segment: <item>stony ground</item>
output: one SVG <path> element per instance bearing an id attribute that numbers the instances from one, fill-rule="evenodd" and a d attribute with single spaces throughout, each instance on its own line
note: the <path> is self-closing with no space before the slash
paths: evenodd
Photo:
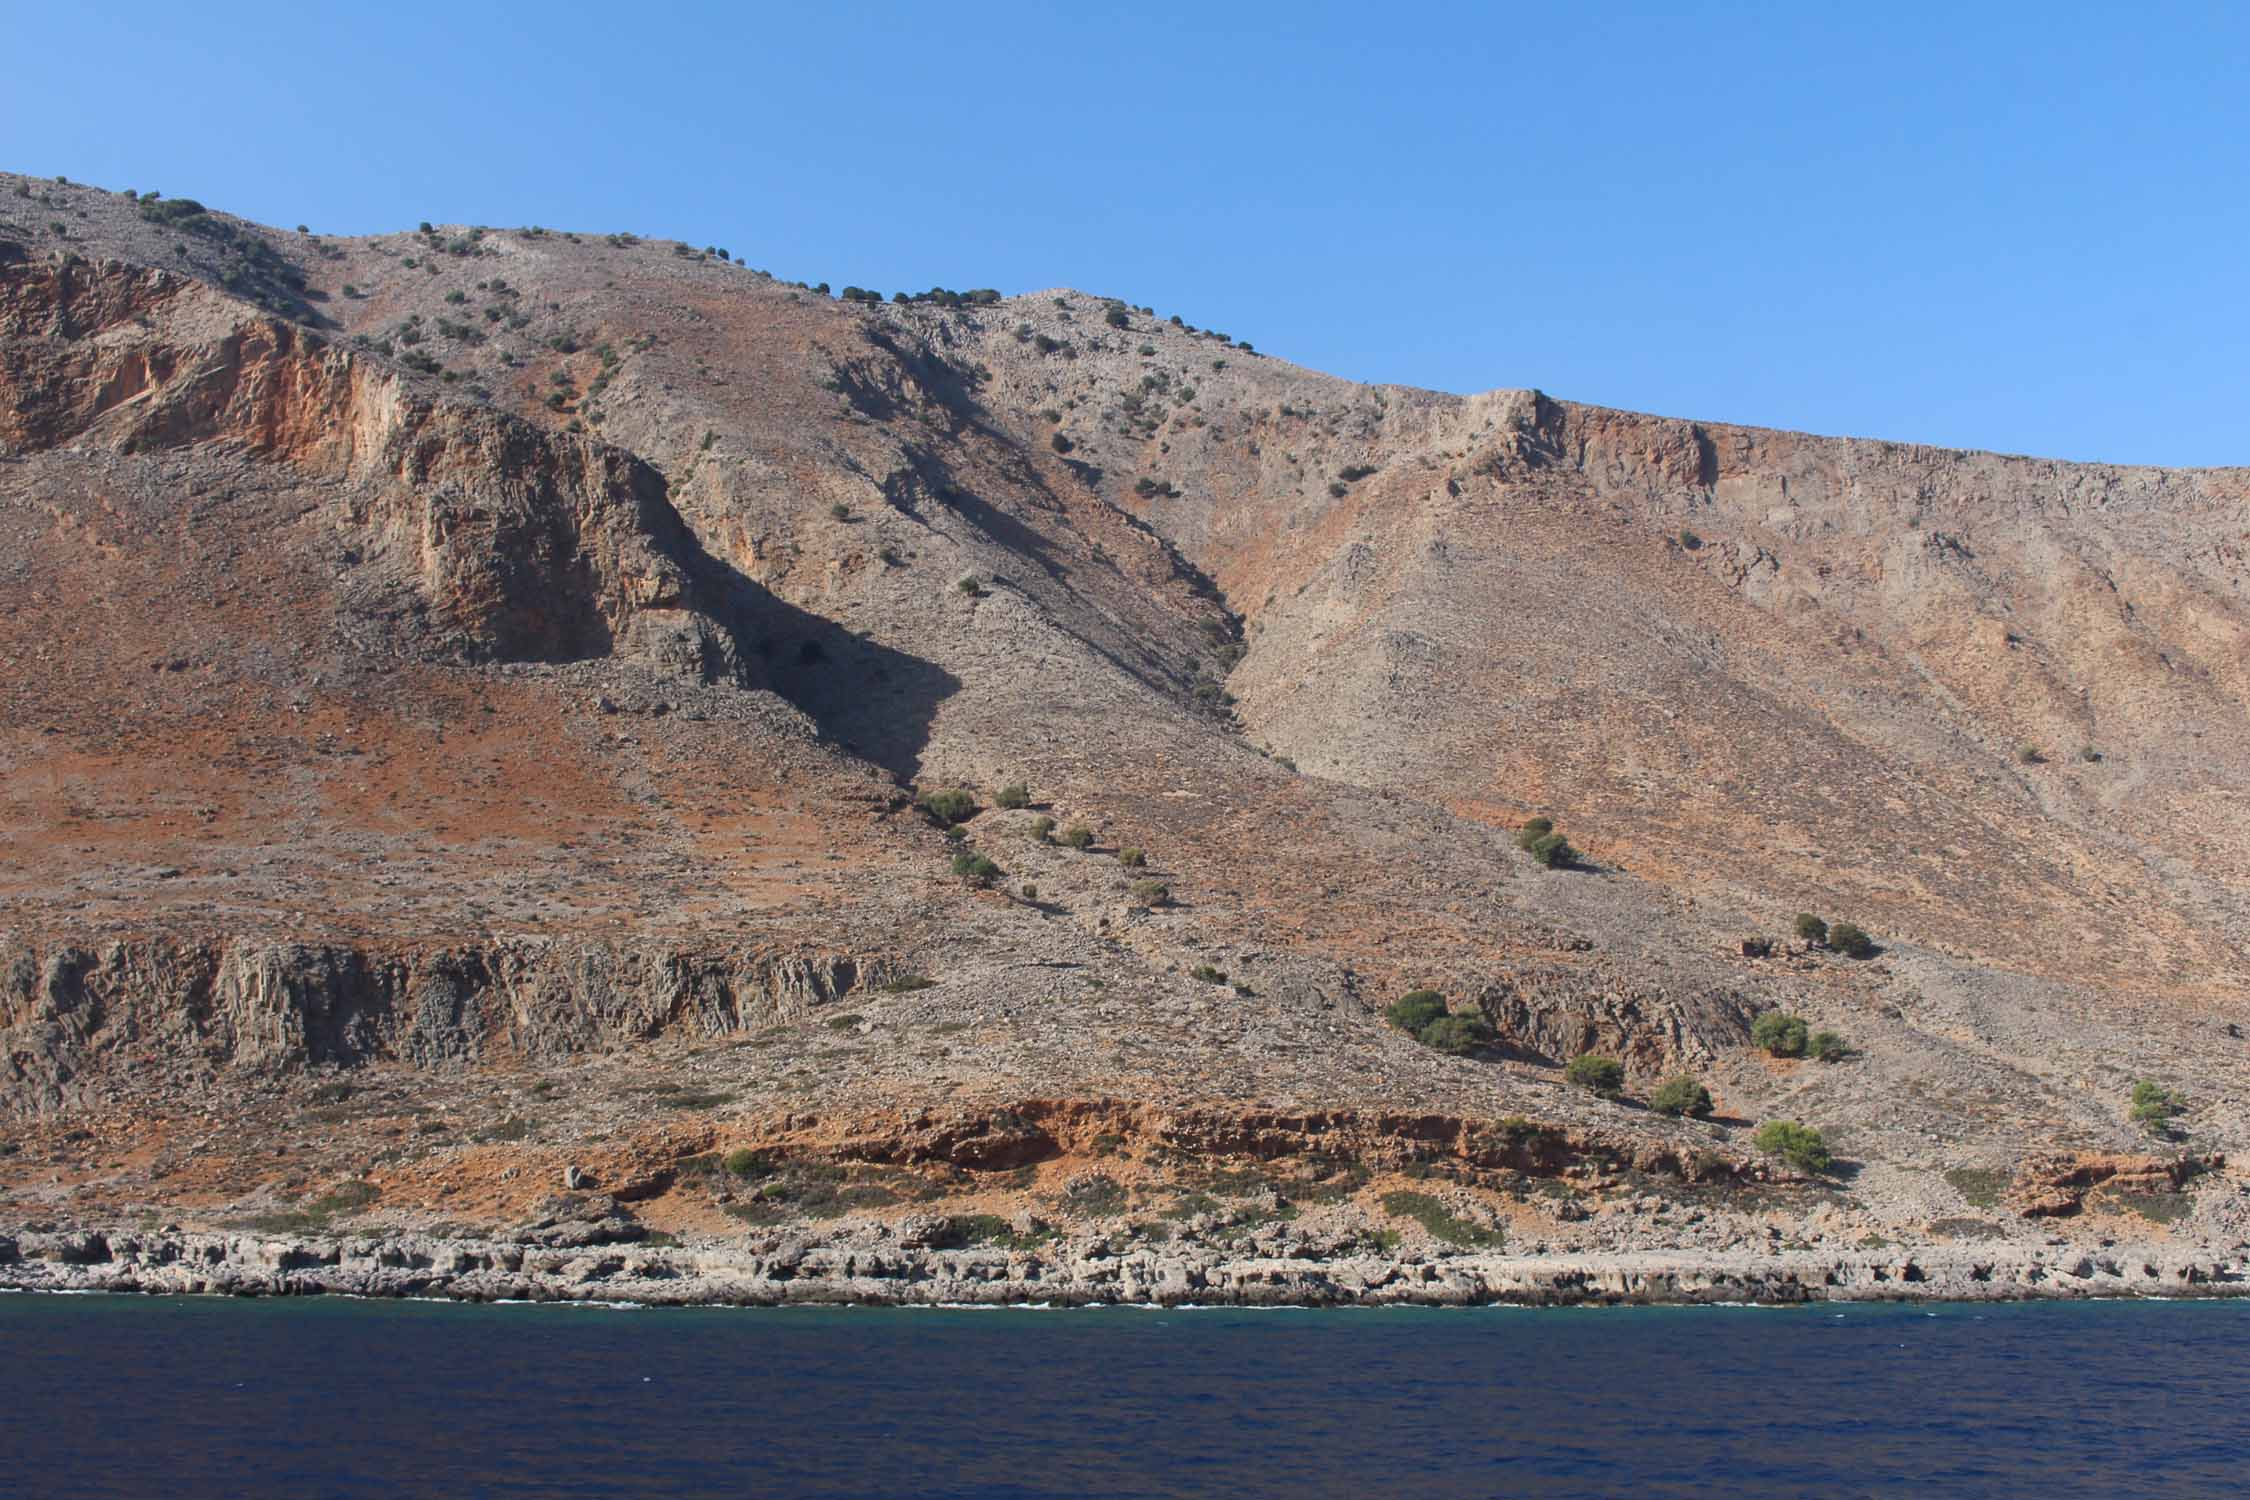
<path id="1" fill-rule="evenodd" d="M 696 247 L 611 234 L 448 226 L 357 241 L 267 230 L 161 200 L 0 175 L 0 1111 L 0 1223 L 304 1233 L 659 1236 L 715 1250 L 781 1226 L 837 1241 L 923 1219 L 1021 1238 L 1449 1255 L 1505 1243 L 1555 1255 L 1996 1243 L 2239 1245 L 2245 1237 L 2246 963 L 2250 482 L 2242 471 L 2115 470 L 1665 421 L 1509 393 L 1467 398 L 1333 381 L 1149 310 L 1065 290 L 966 306 L 845 304 Z M 1450 1058 L 1383 1024 L 1380 1008 L 1420 984 L 1496 1028 L 1491 1046 Z M 1774 1008 L 1848 1038 L 1842 1061 L 1772 1058 L 1749 1044 L 1751 1019 Z M 1816 1177 L 1757 1152 L 1749 1137 L 1773 1117 L 1819 1126 L 1840 1164 Z M 1860 962 L 1790 937 L 1800 908 L 1863 922 L 1878 951 Z M 2164 1140 L 2125 1118 L 2137 1078 L 2171 1085 L 2186 1109 Z M 1545 871 L 1511 837 L 1531 813 L 1552 815 L 1582 857 Z M 1680 1070 L 1715 1094 L 1712 1120 L 1666 1120 L 1644 1101 Z M 1622 1099 L 1569 1086 L 1560 1065 L 1589 1049 L 1625 1062 Z M 913 798 L 956 786 L 977 810 L 949 829 Z M 964 851 L 1000 868 L 984 887 L 952 873 Z"/>

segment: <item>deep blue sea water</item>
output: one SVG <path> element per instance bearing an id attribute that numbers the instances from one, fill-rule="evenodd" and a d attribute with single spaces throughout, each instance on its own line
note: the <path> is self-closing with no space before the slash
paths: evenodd
<path id="1" fill-rule="evenodd" d="M 601 1496 L 854 1497 L 1606 1497 L 2198 1497 L 2250 1496 L 2250 1303 L 1901 1308 L 1299 1311 L 620 1310 L 305 1300 L 228 1300 L 0 1296 L 0 1492 L 64 1498 Z"/>

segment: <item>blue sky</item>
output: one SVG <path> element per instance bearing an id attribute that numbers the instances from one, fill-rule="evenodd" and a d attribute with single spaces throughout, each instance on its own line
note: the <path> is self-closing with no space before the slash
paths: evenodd
<path id="1" fill-rule="evenodd" d="M 581 5 L 25 5 L 10 14 L 11 88 L 0 96 L 0 163 L 17 170 L 190 196 L 270 223 L 352 234 L 444 221 L 615 229 L 719 245 L 781 276 L 881 288 L 1073 286 L 1144 303 L 1337 375 L 1466 391 L 1510 385 L 1665 414 L 2080 458 L 2183 464 L 2250 463 L 2243 356 L 2250 347 L 2250 10 L 2213 6 L 1476 5 L 915 6 Z"/>

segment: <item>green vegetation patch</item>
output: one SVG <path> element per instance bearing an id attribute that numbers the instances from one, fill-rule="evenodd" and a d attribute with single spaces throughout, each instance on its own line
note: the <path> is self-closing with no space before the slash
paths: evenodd
<path id="1" fill-rule="evenodd" d="M 1019 1233 L 1007 1219 L 992 1214 L 950 1215 L 930 1236 L 931 1247 L 941 1249 L 958 1249 L 984 1247 L 1020 1250 L 1033 1248 L 1054 1239 L 1056 1231 L 1050 1226 L 1036 1225 L 1028 1231 Z"/>
<path id="2" fill-rule="evenodd" d="M 1436 990 L 1417 988 L 1385 1008 L 1384 1017 L 1392 1025 L 1410 1033 L 1418 1033 L 1421 1028 L 1446 1015 L 1448 1008 L 1443 996 Z"/>
<path id="3" fill-rule="evenodd" d="M 2170 1224 L 2191 1215 L 2194 1205 L 2194 1195 L 2183 1191 L 2148 1193 L 2106 1193 L 2099 1195 L 2100 1200 L 2158 1224 Z"/>
<path id="4" fill-rule="evenodd" d="M 1373 1175 L 1367 1167 L 1357 1162 L 1332 1162 L 1322 1158 L 1307 1162 L 1306 1175 L 1286 1180 L 1280 1187 L 1292 1199 L 1312 1204 L 1327 1204 L 1345 1201 L 1365 1187 Z"/>
<path id="5" fill-rule="evenodd" d="M 1572 1058 L 1565 1068 L 1565 1079 L 1574 1085 L 1585 1088 L 1603 1097 L 1616 1097 L 1622 1090 L 1625 1070 L 1617 1060 L 1594 1053 L 1585 1053 Z"/>
<path id="6" fill-rule="evenodd" d="M 1810 1034 L 1807 1024 L 1802 1018 L 1779 1011 L 1768 1011 L 1758 1016 L 1753 1023 L 1751 1037 L 1754 1045 L 1776 1057 L 1791 1058 L 1804 1056 L 1809 1044 Z"/>
<path id="7" fill-rule="evenodd" d="M 1446 1244 L 1463 1248 L 1502 1248 L 1505 1243 L 1505 1232 L 1497 1228 L 1490 1228 L 1456 1217 L 1441 1201 L 1430 1195 L 1409 1190 L 1396 1190 L 1383 1195 L 1380 1201 L 1386 1214 L 1416 1222 L 1432 1237 Z"/>
<path id="8" fill-rule="evenodd" d="M 1875 954 L 1875 944 L 1869 935 L 1855 924 L 1843 920 L 1831 925 L 1828 934 L 1828 945 L 1832 950 L 1854 960 L 1864 960 Z"/>
<path id="9" fill-rule="evenodd" d="M 1819 1130 L 1794 1121 L 1772 1120 L 1761 1125 L 1754 1138 L 1754 1145 L 1762 1152 L 1780 1157 L 1802 1171 L 1817 1174 L 1826 1173 L 1833 1166 L 1833 1159 Z"/>
<path id="10" fill-rule="evenodd" d="M 375 1184 L 362 1180 L 351 1180 L 339 1184 L 321 1196 L 293 1207 L 231 1221 L 228 1227 L 266 1233 L 317 1233 L 327 1229 L 334 1218 L 358 1213 L 377 1201 L 381 1192 Z"/>
<path id="11" fill-rule="evenodd" d="M 679 1110 L 703 1110 L 714 1109 L 735 1101 L 737 1095 L 732 1092 L 699 1090 L 675 1083 L 663 1083 L 648 1086 L 636 1091 L 665 1108 Z"/>
<path id="12" fill-rule="evenodd" d="M 2170 1138 L 2174 1132 L 2173 1120 L 2184 1111 L 2184 1105 L 2172 1090 L 2149 1080 L 2141 1080 L 2134 1084 L 2130 1097 L 2129 1118 L 2157 1138 Z"/>
<path id="13" fill-rule="evenodd" d="M 757 1225 L 772 1225 L 796 1219 L 833 1219 L 851 1211 L 893 1206 L 901 1201 L 900 1194 L 881 1182 L 852 1180 L 845 1168 L 826 1163 L 793 1163 L 779 1167 L 760 1181 L 753 1197 L 747 1202 L 724 1205 L 724 1211 L 736 1220 Z"/>
<path id="14" fill-rule="evenodd" d="M 1953 1168 L 1943 1172 L 1944 1179 L 1974 1208 L 1995 1208 L 2012 1181 L 2012 1173 L 1994 1168 Z"/>
<path id="15" fill-rule="evenodd" d="M 1650 1096 L 1650 1108 L 1660 1114 L 1675 1117 L 1705 1118 L 1713 1111 L 1713 1100 L 1707 1088 L 1691 1075 L 1681 1074 L 1665 1079 Z"/>
<path id="16" fill-rule="evenodd" d="M 1455 1056 L 1469 1056 L 1496 1041 L 1496 1034 L 1479 1014 L 1450 1012 L 1443 996 L 1436 989 L 1414 989 L 1384 1010 L 1385 1020 L 1430 1048 Z"/>
<path id="17" fill-rule="evenodd" d="M 1098 1173 L 1074 1179 L 1066 1188 L 1060 1200 L 1062 1206 L 1070 1212 L 1090 1217 L 1108 1218 L 1124 1211 L 1129 1197 L 1127 1190 L 1113 1178 Z"/>
<path id="18" fill-rule="evenodd" d="M 997 863 L 985 855 L 966 850 L 955 855 L 951 862 L 952 873 L 977 889 L 989 889 L 1005 874 Z"/>
<path id="19" fill-rule="evenodd" d="M 917 804 L 934 821 L 947 826 L 963 822 L 974 816 L 978 810 L 974 795 L 967 790 L 954 789 L 927 792 L 920 797 Z"/>

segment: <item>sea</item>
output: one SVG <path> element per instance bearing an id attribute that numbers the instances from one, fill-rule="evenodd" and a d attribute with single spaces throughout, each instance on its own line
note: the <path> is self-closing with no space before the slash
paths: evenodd
<path id="1" fill-rule="evenodd" d="M 344 1300 L 0 1295 L 0 1494 L 49 1497 L 934 1497 L 1264 1497 L 1416 1500 L 1420 1497 L 2033 1497 L 2048 1500 L 2250 1496 L 2250 1302 L 1525 1310 L 932 1309 L 674 1310 Z"/>

